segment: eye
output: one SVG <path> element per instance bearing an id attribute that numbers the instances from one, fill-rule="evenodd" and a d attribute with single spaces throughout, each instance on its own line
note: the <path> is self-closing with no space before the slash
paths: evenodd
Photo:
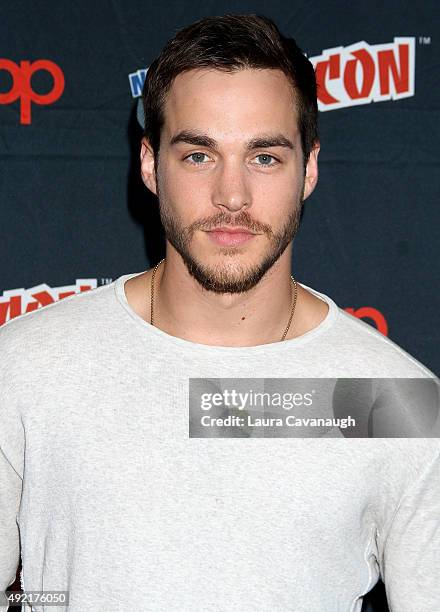
<path id="1" fill-rule="evenodd" d="M 263 162 L 256 165 L 269 166 L 273 166 L 277 164 L 278 160 L 274 157 L 272 155 L 266 154 L 261 154 L 256 157 L 256 159 L 261 159 L 262 161 Z M 266 162 L 270 162 L 271 159 L 275 162 L 273 163 L 268 163 Z"/>
<path id="2" fill-rule="evenodd" d="M 202 158 L 205 157 L 209 157 L 205 154 L 200 152 L 195 152 L 184 158 L 185 161 L 187 161 L 192 164 L 196 165 L 200 165 L 204 163 Z"/>

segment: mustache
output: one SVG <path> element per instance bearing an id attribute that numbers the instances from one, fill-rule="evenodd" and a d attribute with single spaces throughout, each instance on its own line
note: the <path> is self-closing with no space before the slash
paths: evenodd
<path id="1" fill-rule="evenodd" d="M 187 229 L 191 234 L 198 230 L 202 230 L 209 231 L 221 226 L 238 226 L 246 228 L 255 233 L 264 233 L 271 236 L 273 233 L 271 227 L 268 225 L 255 220 L 245 210 L 238 214 L 239 215 L 234 216 L 225 212 L 220 212 L 213 216 L 203 218 L 191 224 Z"/>

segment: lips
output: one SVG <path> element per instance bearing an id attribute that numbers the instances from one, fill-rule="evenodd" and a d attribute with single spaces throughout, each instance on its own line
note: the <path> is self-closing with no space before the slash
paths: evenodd
<path id="1" fill-rule="evenodd" d="M 248 242 L 256 236 L 247 229 L 243 228 L 221 227 L 207 232 L 209 239 L 218 245 L 225 246 L 238 246 Z"/>

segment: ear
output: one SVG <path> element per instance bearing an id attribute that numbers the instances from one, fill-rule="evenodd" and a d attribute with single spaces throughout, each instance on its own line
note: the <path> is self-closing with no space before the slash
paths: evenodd
<path id="1" fill-rule="evenodd" d="M 140 159 L 142 180 L 148 189 L 157 195 L 157 189 L 156 176 L 154 166 L 154 153 L 152 148 L 149 142 L 146 137 L 143 137 L 141 143 Z"/>
<path id="2" fill-rule="evenodd" d="M 320 149 L 320 144 L 317 140 L 310 153 L 308 161 L 306 168 L 306 173 L 304 187 L 304 194 L 303 199 L 305 200 L 312 193 L 316 186 L 318 179 L 318 156 Z"/>

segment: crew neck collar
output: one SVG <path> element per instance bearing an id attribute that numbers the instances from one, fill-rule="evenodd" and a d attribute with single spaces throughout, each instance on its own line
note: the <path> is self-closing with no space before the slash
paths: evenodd
<path id="1" fill-rule="evenodd" d="M 296 338 L 258 345 L 242 347 L 201 344 L 168 334 L 159 328 L 152 325 L 137 314 L 132 308 L 128 302 L 124 287 L 126 281 L 145 272 L 145 271 L 121 275 L 113 283 L 116 299 L 118 303 L 138 327 L 143 330 L 146 336 L 150 335 L 171 347 L 197 352 L 204 351 L 211 354 L 248 355 L 286 351 L 310 342 L 328 331 L 334 324 L 339 314 L 339 307 L 330 297 L 298 281 L 300 285 L 328 304 L 329 310 L 326 316 L 315 328 Z"/>

